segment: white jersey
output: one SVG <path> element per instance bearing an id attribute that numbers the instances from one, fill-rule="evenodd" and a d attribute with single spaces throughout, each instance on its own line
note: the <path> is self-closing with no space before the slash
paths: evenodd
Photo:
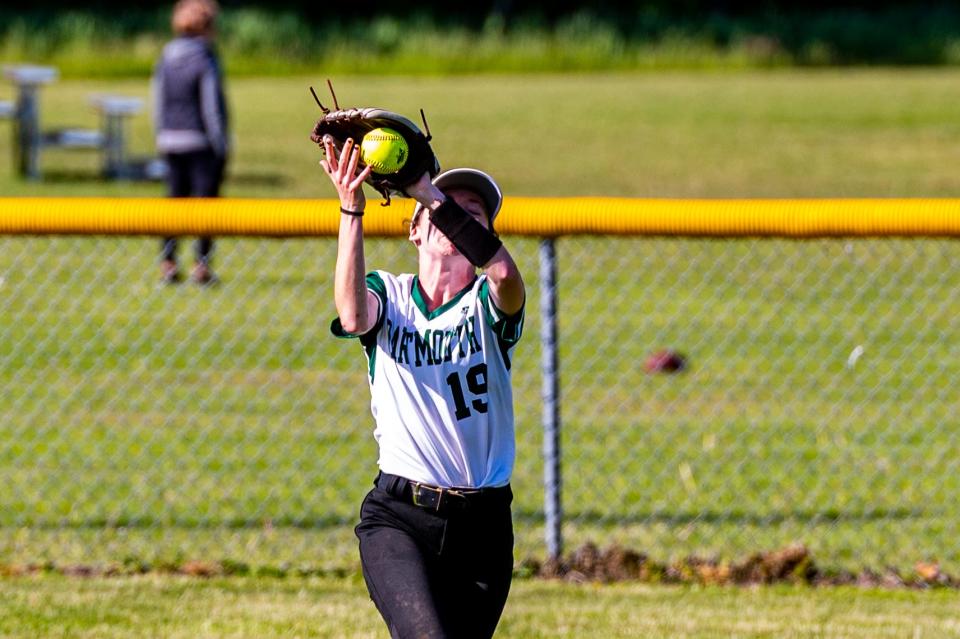
<path id="1" fill-rule="evenodd" d="M 514 420 L 510 374 L 512 351 L 520 337 L 523 325 L 523 310 L 509 317 L 497 308 L 490 296 L 487 278 L 483 274 L 441 307 L 428 312 L 415 275 L 395 275 L 377 270 L 366 277 L 367 286 L 381 301 L 376 325 L 367 334 L 359 336 L 368 359 L 372 414 L 377 422 L 374 434 L 379 446 L 379 464 L 381 471 L 432 485 L 475 488 L 506 485 L 510 481 L 515 455 Z M 335 335 L 349 338 L 337 319 L 331 327 Z"/>

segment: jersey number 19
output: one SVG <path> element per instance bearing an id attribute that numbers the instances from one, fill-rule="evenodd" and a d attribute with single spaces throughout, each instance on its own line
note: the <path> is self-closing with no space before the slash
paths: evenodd
<path id="1" fill-rule="evenodd" d="M 475 396 L 471 402 L 472 407 L 479 413 L 486 413 L 488 409 L 487 402 L 480 397 L 487 395 L 487 366 L 484 362 L 467 369 L 465 376 L 467 389 Z M 472 415 L 470 409 L 467 405 L 459 372 L 452 372 L 445 380 L 451 389 L 456 410 L 455 415 L 459 421 Z"/>

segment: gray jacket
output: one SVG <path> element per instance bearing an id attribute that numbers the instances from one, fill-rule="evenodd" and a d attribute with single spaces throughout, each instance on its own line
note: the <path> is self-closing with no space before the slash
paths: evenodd
<path id="1" fill-rule="evenodd" d="M 155 69 L 151 84 L 157 150 L 161 153 L 185 153 L 209 148 L 222 158 L 228 153 L 228 120 L 219 61 L 209 42 L 202 37 L 178 37 L 167 44 Z"/>

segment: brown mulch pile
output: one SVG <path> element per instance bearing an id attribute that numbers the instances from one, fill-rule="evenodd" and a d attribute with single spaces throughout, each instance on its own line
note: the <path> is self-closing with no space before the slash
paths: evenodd
<path id="1" fill-rule="evenodd" d="M 549 579 L 560 579 L 573 582 L 602 582 L 633 581 L 670 584 L 744 585 L 786 583 L 819 586 L 852 585 L 867 587 L 900 588 L 960 587 L 960 579 L 942 572 L 936 562 L 918 562 L 912 574 L 902 574 L 892 567 L 877 571 L 866 569 L 858 573 L 846 571 L 829 571 L 818 569 L 807 547 L 798 544 L 772 551 L 755 553 L 741 561 L 729 562 L 694 556 L 669 564 L 657 562 L 646 555 L 615 545 L 602 550 L 592 543 L 586 543 L 562 559 L 545 561 L 525 560 L 521 566 L 522 573 Z"/>

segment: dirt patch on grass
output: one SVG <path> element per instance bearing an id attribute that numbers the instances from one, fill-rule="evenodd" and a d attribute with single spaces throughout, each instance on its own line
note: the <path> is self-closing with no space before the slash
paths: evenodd
<path id="1" fill-rule="evenodd" d="M 815 586 L 833 586 L 846 585 L 880 588 L 960 588 L 960 578 L 943 572 L 936 562 L 925 561 L 916 563 L 912 572 L 904 573 L 892 567 L 877 570 L 868 568 L 858 572 L 824 569 L 818 566 L 807 548 L 798 544 L 775 550 L 754 553 L 741 560 L 729 562 L 695 555 L 672 563 L 659 562 L 642 553 L 617 545 L 602 549 L 592 543 L 586 543 L 562 558 L 544 561 L 528 558 L 519 564 L 516 571 L 517 576 L 580 582 L 611 582 L 634 581 L 655 584 L 750 585 L 787 583 Z M 199 578 L 246 576 L 283 578 L 288 577 L 346 577 L 356 572 L 349 569 L 278 565 L 252 566 L 243 562 L 202 560 L 151 564 L 134 559 L 128 559 L 122 562 L 102 564 L 76 564 L 36 563 L 0 564 L 0 577 L 12 578 L 47 573 L 83 578 L 105 578 L 147 574 L 168 574 Z"/>
<path id="2" fill-rule="evenodd" d="M 755 553 L 739 561 L 728 562 L 694 555 L 673 563 L 659 562 L 642 553 L 614 545 L 602 550 L 594 544 L 586 543 L 563 558 L 541 561 L 528 559 L 521 563 L 520 573 L 542 578 L 581 582 L 593 581 L 599 582 L 636 581 L 652 583 L 679 584 L 746 585 L 787 583 L 817 586 L 846 585 L 889 588 L 926 588 L 937 587 L 960 588 L 960 579 L 943 572 L 935 562 L 918 562 L 911 574 L 904 574 L 891 567 L 880 570 L 866 569 L 858 573 L 848 571 L 820 569 L 806 546 L 798 544 L 775 550 Z"/>

